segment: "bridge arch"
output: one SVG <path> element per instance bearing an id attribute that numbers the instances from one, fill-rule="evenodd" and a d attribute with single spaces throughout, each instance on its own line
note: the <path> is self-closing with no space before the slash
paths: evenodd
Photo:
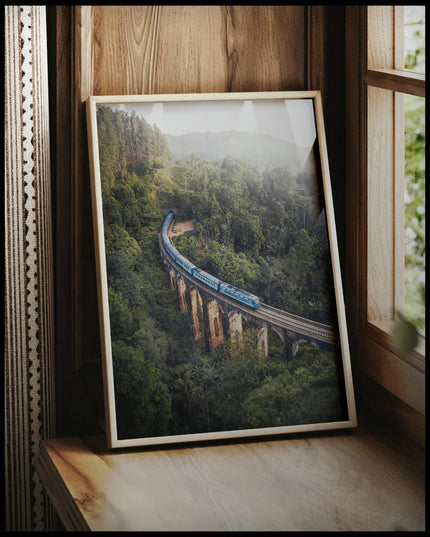
<path id="1" fill-rule="evenodd" d="M 285 347 L 283 330 L 279 328 L 272 326 L 268 326 L 267 330 L 268 350 L 269 354 L 275 357 L 284 358 Z"/>

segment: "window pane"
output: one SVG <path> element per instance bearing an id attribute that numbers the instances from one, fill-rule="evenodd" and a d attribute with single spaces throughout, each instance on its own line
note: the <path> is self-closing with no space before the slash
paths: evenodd
<path id="1" fill-rule="evenodd" d="M 405 317 L 419 328 L 424 331 L 425 327 L 425 302 L 424 298 L 425 282 L 425 99 L 410 95 L 404 95 L 405 124 L 405 271 L 405 299 L 404 309 Z"/>
<path id="2" fill-rule="evenodd" d="M 405 68 L 420 73 L 425 73 L 425 6 L 404 6 L 404 53 Z"/>

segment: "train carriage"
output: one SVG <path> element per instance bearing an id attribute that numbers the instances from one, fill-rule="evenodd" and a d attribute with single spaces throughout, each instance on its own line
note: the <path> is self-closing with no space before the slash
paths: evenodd
<path id="1" fill-rule="evenodd" d="M 162 235 L 165 234 L 167 235 L 169 227 L 170 227 L 172 220 L 173 222 L 174 216 L 175 216 L 173 211 L 169 211 L 162 225 L 161 232 Z"/>
<path id="2" fill-rule="evenodd" d="M 167 241 L 163 241 L 164 246 L 169 255 L 174 259 L 176 258 L 176 257 L 179 253 L 170 241 L 170 239 L 167 243 Z"/>
<path id="3" fill-rule="evenodd" d="M 192 275 L 195 268 L 197 268 L 196 266 L 189 261 L 183 256 L 179 253 L 177 253 L 174 259 L 179 265 L 189 273 Z"/>
<path id="4" fill-rule="evenodd" d="M 252 294 L 228 284 L 206 272 L 196 266 L 178 252 L 168 236 L 168 230 L 175 216 L 174 211 L 169 211 L 163 223 L 161 230 L 161 240 L 167 252 L 176 262 L 180 266 L 197 279 L 215 290 L 240 302 L 256 310 L 260 305 L 260 301 L 258 297 Z"/>
<path id="5" fill-rule="evenodd" d="M 260 301 L 258 297 L 254 295 L 224 282 L 223 281 L 220 285 L 219 291 L 224 294 L 233 298 L 253 308 L 253 309 L 257 309 L 260 305 Z"/>
<path id="6" fill-rule="evenodd" d="M 193 276 L 197 279 L 201 281 L 217 291 L 219 291 L 220 284 L 223 283 L 219 279 L 196 267 L 193 271 Z"/>

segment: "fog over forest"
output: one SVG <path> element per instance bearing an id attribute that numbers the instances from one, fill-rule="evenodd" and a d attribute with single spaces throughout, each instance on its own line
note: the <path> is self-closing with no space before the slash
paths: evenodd
<path id="1" fill-rule="evenodd" d="M 278 167 L 288 167 L 291 172 L 295 174 L 302 172 L 305 165 L 310 165 L 313 161 L 307 163 L 310 152 L 309 148 L 299 146 L 267 134 L 262 134 L 235 132 L 213 133 L 192 133 L 179 136 L 166 135 L 173 162 L 181 161 L 186 162 L 194 155 L 209 162 L 214 161 L 221 163 L 227 155 L 234 159 L 238 159 L 252 166 L 256 166 L 261 174 L 268 169 Z"/>

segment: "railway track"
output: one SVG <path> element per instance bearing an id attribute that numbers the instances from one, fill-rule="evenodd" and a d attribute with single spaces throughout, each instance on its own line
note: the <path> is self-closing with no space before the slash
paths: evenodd
<path id="1" fill-rule="evenodd" d="M 160 248 L 164 257 L 175 269 L 185 279 L 193 283 L 194 286 L 201 289 L 213 296 L 216 300 L 242 312 L 247 317 L 251 317 L 268 326 L 275 327 L 286 330 L 322 341 L 329 343 L 335 343 L 337 336 L 337 331 L 331 326 L 319 323 L 284 311 L 262 303 L 258 309 L 251 308 L 223 294 L 219 293 L 199 280 L 195 278 L 176 263 L 167 252 L 161 240 L 159 240 Z"/>
<path id="2" fill-rule="evenodd" d="M 270 322 L 275 322 L 280 324 L 284 328 L 288 330 L 293 330 L 308 335 L 318 336 L 318 338 L 322 338 L 327 341 L 334 341 L 337 336 L 336 330 L 331 326 L 316 322 L 284 311 L 262 303 L 258 311 L 261 319 L 266 319 Z"/>

